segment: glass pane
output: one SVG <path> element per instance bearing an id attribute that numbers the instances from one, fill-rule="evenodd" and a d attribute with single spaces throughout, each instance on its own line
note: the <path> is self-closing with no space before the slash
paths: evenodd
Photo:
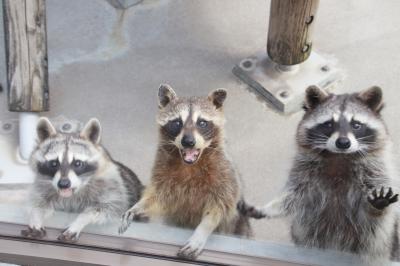
<path id="1" fill-rule="evenodd" d="M 399 2 L 392 0 L 383 2 L 325 1 L 319 5 L 317 0 L 299 2 L 279 1 L 132 1 L 127 0 L 69 1 L 22 1 L 4 0 L 8 16 L 0 37 L 6 40 L 0 53 L 0 81 L 3 86 L 0 96 L 0 240 L 3 245 L 0 261 L 24 264 L 24 257 L 10 261 L 13 245 L 20 248 L 19 256 L 36 256 L 42 261 L 65 260 L 73 262 L 105 264 L 134 257 L 139 260 L 172 260 L 178 264 L 196 259 L 201 262 L 240 265 L 311 265 L 383 265 L 391 259 L 399 259 L 397 204 L 398 183 L 396 179 L 399 160 L 389 149 L 389 138 L 395 152 L 399 148 L 397 115 L 399 38 Z M 333 96 L 329 94 L 355 93 L 350 96 Z M 32 108 L 38 101 L 42 112 Z M 67 258 L 73 248 L 76 255 Z M 50 109 L 46 111 L 47 96 Z"/>

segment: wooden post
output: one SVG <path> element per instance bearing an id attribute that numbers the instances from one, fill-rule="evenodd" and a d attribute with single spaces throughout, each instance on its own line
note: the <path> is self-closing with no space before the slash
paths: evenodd
<path id="1" fill-rule="evenodd" d="M 271 0 L 267 50 L 270 59 L 281 65 L 293 65 L 298 64 L 306 60 L 310 55 L 312 48 L 312 29 L 315 22 L 315 17 L 319 1 L 320 0 Z"/>
<path id="2" fill-rule="evenodd" d="M 48 73 L 47 50 L 46 21 L 46 9 L 45 0 L 3 0 L 3 11 L 5 40 L 8 88 L 8 103 L 10 111 L 19 112 L 37 112 L 48 111 L 49 107 Z"/>

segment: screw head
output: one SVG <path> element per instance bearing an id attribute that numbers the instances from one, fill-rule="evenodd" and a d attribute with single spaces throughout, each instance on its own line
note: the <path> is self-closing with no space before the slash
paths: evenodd
<path id="1" fill-rule="evenodd" d="M 289 92 L 287 91 L 283 91 L 279 93 L 279 96 L 283 98 L 287 98 L 289 96 Z"/>
<path id="2" fill-rule="evenodd" d="M 312 15 L 308 17 L 307 17 L 305 22 L 307 25 L 312 23 L 314 19 L 314 16 Z"/>
<path id="3" fill-rule="evenodd" d="M 321 67 L 321 71 L 326 72 L 330 71 L 330 67 L 327 65 L 325 65 Z"/>
<path id="4" fill-rule="evenodd" d="M 251 71 L 254 67 L 256 63 L 256 61 L 254 59 L 250 58 L 246 58 L 241 61 L 239 65 L 243 70 L 247 71 Z"/>
<path id="5" fill-rule="evenodd" d="M 310 48 L 310 44 L 305 44 L 302 49 L 303 54 L 304 53 L 308 52 Z"/>
<path id="6" fill-rule="evenodd" d="M 252 62 L 249 60 L 245 60 L 247 61 L 244 61 L 242 65 L 244 66 L 242 67 L 249 68 L 252 66 Z"/>
<path id="7" fill-rule="evenodd" d="M 63 131 L 67 131 L 71 130 L 72 127 L 70 123 L 66 123 L 62 125 L 62 129 Z"/>
<path id="8" fill-rule="evenodd" d="M 11 130 L 12 126 L 11 123 L 4 123 L 2 127 L 3 129 L 3 130 L 7 131 Z"/>

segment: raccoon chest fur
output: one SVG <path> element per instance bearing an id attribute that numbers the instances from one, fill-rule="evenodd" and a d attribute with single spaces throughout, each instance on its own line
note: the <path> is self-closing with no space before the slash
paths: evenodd
<path id="1" fill-rule="evenodd" d="M 293 189 L 294 193 L 293 198 L 293 207 L 294 214 L 292 226 L 292 237 L 295 243 L 301 245 L 323 248 L 330 248 L 358 252 L 367 241 L 377 224 L 377 220 L 371 218 L 367 215 L 365 206 L 366 202 L 366 187 L 362 182 L 359 176 L 360 172 L 351 162 L 334 158 L 326 162 L 319 163 L 319 165 L 308 169 L 307 174 L 300 168 L 301 177 L 293 177 Z"/>
<path id="2" fill-rule="evenodd" d="M 164 174 L 155 177 L 155 184 L 157 192 L 159 204 L 161 205 L 167 221 L 173 224 L 180 226 L 193 228 L 199 224 L 207 208 L 212 208 L 216 207 L 221 208 L 227 213 L 226 218 L 230 218 L 232 213 L 236 210 L 236 206 L 239 196 L 238 185 L 227 170 L 215 167 L 212 165 L 201 164 L 203 165 L 189 166 L 183 165 L 176 167 L 170 168 L 166 171 L 162 171 Z"/>

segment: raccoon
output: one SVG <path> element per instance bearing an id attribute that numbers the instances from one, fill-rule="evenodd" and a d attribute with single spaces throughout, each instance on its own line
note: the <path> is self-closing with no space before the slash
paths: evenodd
<path id="1" fill-rule="evenodd" d="M 167 85 L 161 85 L 159 89 L 159 110 L 157 121 L 159 128 L 159 143 L 150 184 L 144 191 L 142 199 L 123 215 L 123 223 L 120 229 L 121 233 L 125 231 L 129 225 L 131 220 L 157 216 L 162 217 L 168 224 L 189 228 L 195 228 L 194 233 L 185 245 L 178 251 L 178 256 L 193 259 L 200 254 L 209 236 L 215 231 L 225 233 L 231 233 L 249 236 L 251 232 L 247 217 L 240 216 L 236 208 L 237 204 L 241 199 L 241 188 L 240 183 L 231 163 L 225 155 L 223 141 L 223 131 L 224 117 L 222 109 L 227 94 L 225 90 L 218 89 L 210 93 L 208 97 L 178 98 L 172 88 Z"/>
<path id="2" fill-rule="evenodd" d="M 378 87 L 372 87 L 360 93 L 336 95 L 327 93 L 312 85 L 306 92 L 305 114 L 297 129 L 298 152 L 283 194 L 263 207 L 255 208 L 247 204 L 242 204 L 239 208 L 242 213 L 256 218 L 267 217 L 291 216 L 291 235 L 294 243 L 300 246 L 335 249 L 360 254 L 368 265 L 382 265 L 391 259 L 399 259 L 399 239 L 397 210 L 391 205 L 398 201 L 398 194 L 393 193 L 394 175 L 391 165 L 390 141 L 387 128 L 380 114 L 383 105 L 382 98 L 382 90 Z"/>
<path id="3" fill-rule="evenodd" d="M 119 218 L 130 206 L 139 200 L 143 187 L 135 173 L 122 164 L 114 160 L 100 143 L 101 133 L 101 127 L 98 119 L 91 119 L 80 132 L 68 134 L 58 132 L 47 118 L 42 117 L 39 121 L 37 127 L 38 143 L 30 158 L 30 166 L 36 174 L 36 178 L 32 186 L 30 197 L 32 207 L 28 229 L 20 231 L 23 236 L 34 238 L 43 238 L 46 234 L 43 224 L 44 220 L 56 210 L 79 213 L 76 219 L 58 237 L 59 241 L 74 242 L 78 240 L 81 230 L 87 225 L 93 223 L 103 223 L 115 218 Z"/>

